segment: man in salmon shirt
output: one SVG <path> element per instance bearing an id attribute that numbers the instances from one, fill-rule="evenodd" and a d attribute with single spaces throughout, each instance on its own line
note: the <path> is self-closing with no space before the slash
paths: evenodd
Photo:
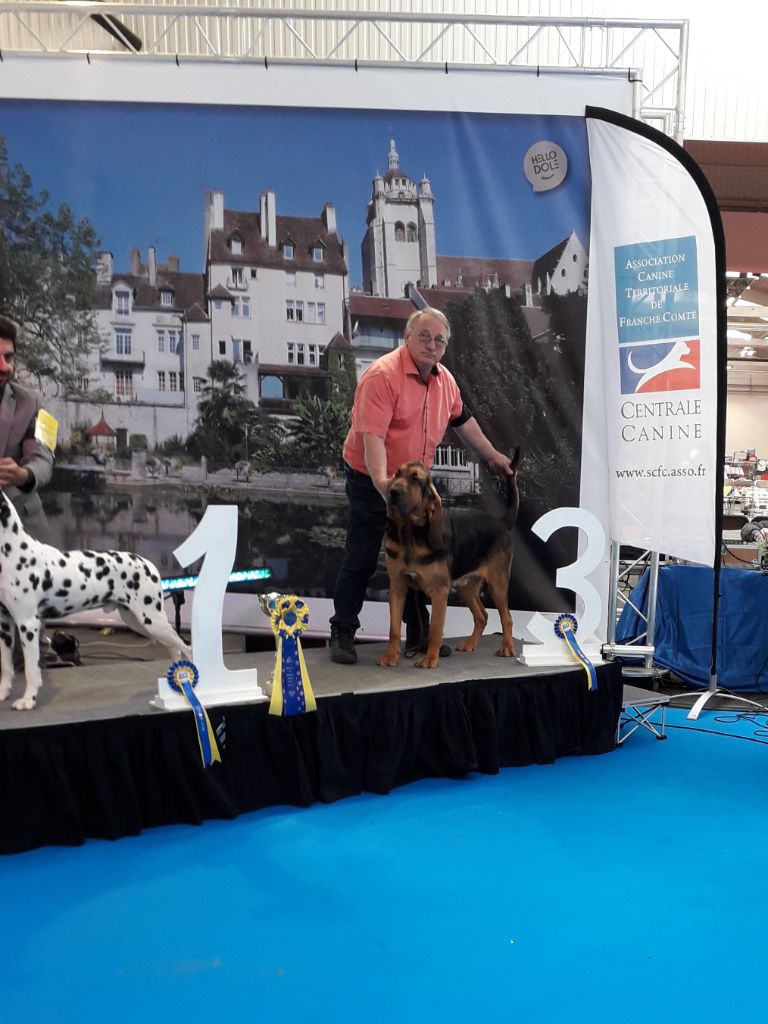
<path id="1" fill-rule="evenodd" d="M 343 448 L 349 506 L 345 553 L 336 583 L 331 630 L 331 659 L 339 664 L 354 664 L 358 660 L 354 640 L 368 582 L 375 571 L 387 520 L 386 497 L 388 481 L 400 464 L 417 459 L 432 467 L 436 449 L 450 424 L 465 444 L 500 477 L 513 473 L 509 458 L 494 448 L 464 405 L 455 377 L 440 363 L 450 337 L 450 325 L 442 312 L 428 307 L 414 312 L 405 326 L 404 345 L 378 359 L 364 373 L 357 386 L 352 413 L 352 424 Z M 426 641 L 429 625 L 425 594 L 410 589 L 405 608 L 406 655 L 415 653 Z M 450 648 L 440 651 L 444 657 Z"/>

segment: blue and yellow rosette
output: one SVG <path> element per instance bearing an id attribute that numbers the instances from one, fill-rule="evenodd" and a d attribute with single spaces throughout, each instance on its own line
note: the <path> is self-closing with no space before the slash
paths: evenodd
<path id="1" fill-rule="evenodd" d="M 568 612 L 559 616 L 554 624 L 554 633 L 564 641 L 575 658 L 582 665 L 587 675 L 589 691 L 596 691 L 598 687 L 596 671 L 594 666 L 581 649 L 575 636 L 578 626 L 576 617 Z"/>
<path id="2" fill-rule="evenodd" d="M 194 712 L 198 738 L 202 758 L 204 766 L 208 767 L 215 761 L 221 762 L 221 759 L 212 726 L 205 710 L 194 692 L 194 688 L 197 684 L 199 679 L 198 669 L 191 661 L 182 660 L 172 664 L 168 670 L 167 677 L 170 687 L 184 696 Z"/>
<path id="3" fill-rule="evenodd" d="M 296 596 L 280 596 L 269 602 L 272 628 L 276 638 L 277 650 L 272 693 L 269 710 L 269 714 L 290 716 L 316 710 L 316 704 L 304 658 L 299 635 L 307 628 L 309 620 L 309 610 L 306 604 Z"/>

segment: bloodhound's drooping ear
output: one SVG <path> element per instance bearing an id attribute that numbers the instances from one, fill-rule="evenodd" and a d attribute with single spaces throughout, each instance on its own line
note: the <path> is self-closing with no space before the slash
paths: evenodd
<path id="1" fill-rule="evenodd" d="M 434 485 L 430 480 L 428 493 L 425 504 L 428 529 L 428 544 L 431 550 L 439 550 L 443 544 L 443 511 L 441 498 Z"/>

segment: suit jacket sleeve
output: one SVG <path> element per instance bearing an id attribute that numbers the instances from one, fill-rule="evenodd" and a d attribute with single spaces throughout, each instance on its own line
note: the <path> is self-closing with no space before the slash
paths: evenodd
<path id="1" fill-rule="evenodd" d="M 51 479 L 54 463 L 53 454 L 48 447 L 34 437 L 36 417 L 30 424 L 31 436 L 25 436 L 22 445 L 22 456 L 19 463 L 22 467 L 31 471 L 34 477 L 34 485 L 25 493 L 34 493 L 37 489 L 46 485 Z"/>
<path id="2" fill-rule="evenodd" d="M 34 493 L 49 482 L 52 476 L 54 461 L 53 454 L 50 449 L 35 437 L 35 433 L 37 414 L 41 406 L 40 396 L 36 394 L 33 408 L 28 411 L 19 403 L 17 407 L 17 415 L 28 415 L 32 413 L 26 425 L 20 445 L 20 451 L 16 456 L 16 460 L 20 466 L 31 471 L 34 477 L 34 483 L 32 487 L 22 492 L 28 495 Z M 14 453 L 9 450 L 7 454 L 14 458 Z"/>

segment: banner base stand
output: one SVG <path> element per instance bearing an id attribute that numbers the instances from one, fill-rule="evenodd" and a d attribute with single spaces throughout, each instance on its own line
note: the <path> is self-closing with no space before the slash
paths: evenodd
<path id="1" fill-rule="evenodd" d="M 686 717 L 689 720 L 697 720 L 706 703 L 712 698 L 740 701 L 760 710 L 761 713 L 765 713 L 765 706 L 748 698 L 748 697 L 733 693 L 717 688 L 707 690 L 699 696 Z"/>
<path id="2" fill-rule="evenodd" d="M 221 681 L 221 685 L 217 685 L 215 680 L 209 681 L 205 689 L 198 688 L 197 695 L 206 708 L 219 705 L 238 704 L 270 699 L 258 685 L 258 674 L 256 669 L 237 671 L 238 677 L 234 685 L 225 677 Z M 187 710 L 189 706 L 184 696 L 171 688 L 166 677 L 157 679 L 158 689 L 157 694 L 148 701 L 153 708 L 166 711 Z"/>

